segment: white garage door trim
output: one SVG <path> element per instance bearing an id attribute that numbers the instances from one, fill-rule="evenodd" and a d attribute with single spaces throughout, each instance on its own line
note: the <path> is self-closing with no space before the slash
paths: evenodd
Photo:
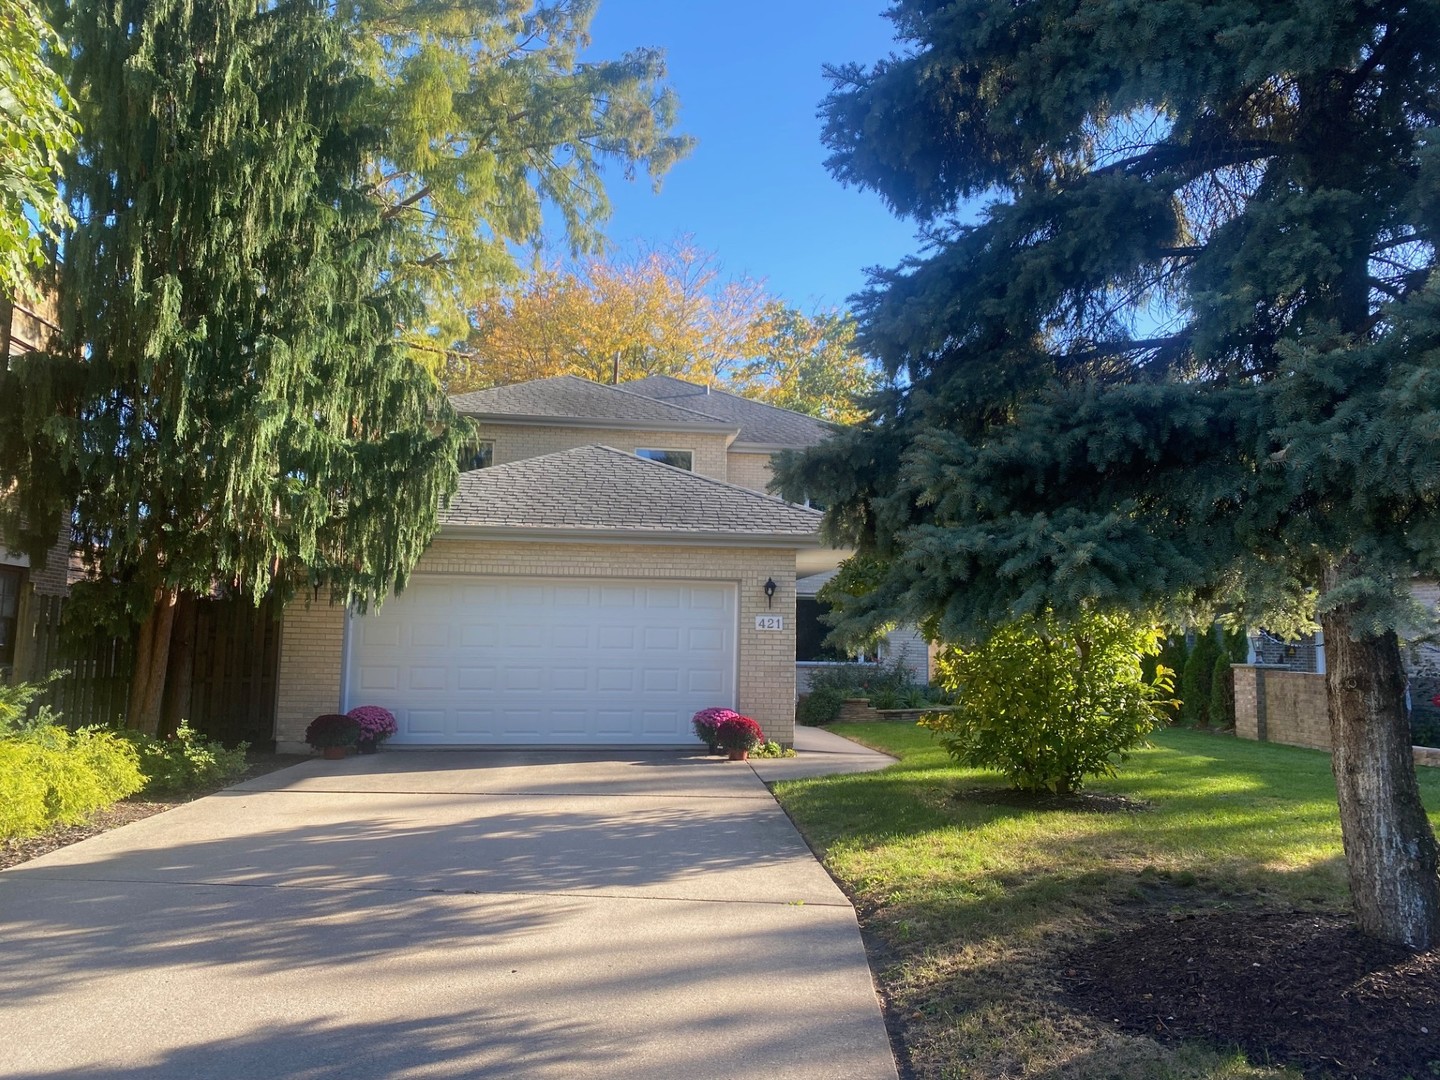
<path id="1" fill-rule="evenodd" d="M 688 721 L 695 710 L 712 706 L 735 707 L 738 681 L 738 582 L 654 579 L 417 574 L 403 593 L 389 599 L 377 614 L 347 618 L 343 678 L 345 708 L 377 703 L 395 712 L 400 729 L 391 746 L 669 746 L 694 744 Z"/>

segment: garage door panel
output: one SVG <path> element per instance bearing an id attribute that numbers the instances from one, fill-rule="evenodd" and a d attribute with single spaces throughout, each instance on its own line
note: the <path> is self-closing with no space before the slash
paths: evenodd
<path id="1" fill-rule="evenodd" d="M 689 717 L 697 708 L 735 704 L 737 614 L 734 585 L 707 583 L 625 583 L 562 579 L 420 579 L 376 612 L 352 620 L 347 671 L 347 705 L 381 704 L 395 711 L 400 728 L 396 745 L 615 744 L 690 742 Z"/>
<path id="2" fill-rule="evenodd" d="M 461 691 L 492 691 L 498 686 L 498 673 L 494 667 L 466 667 L 456 667 L 456 688 Z"/>
<path id="3" fill-rule="evenodd" d="M 413 691 L 421 691 L 444 690 L 448 688 L 449 680 L 449 670 L 443 667 L 425 666 L 412 666 L 408 672 L 408 688 Z"/>
<path id="4" fill-rule="evenodd" d="M 608 626 L 598 630 L 598 647 L 603 650 L 629 650 L 634 648 L 635 636 L 633 629 L 626 627 L 616 627 Z"/>
<path id="5" fill-rule="evenodd" d="M 399 669 L 392 666 L 376 665 L 364 668 L 361 673 L 360 686 L 363 690 L 372 691 L 393 691 L 398 689 Z"/>
<path id="6" fill-rule="evenodd" d="M 440 623 L 415 623 L 412 628 L 410 639 L 411 645 L 420 648 L 443 648 L 449 645 L 451 629 L 448 624 Z"/>
<path id="7" fill-rule="evenodd" d="M 405 710 L 405 724 L 401 731 L 422 735 L 443 735 L 447 728 L 447 711 L 442 709 L 412 709 Z"/>
<path id="8" fill-rule="evenodd" d="M 552 672 L 552 689 L 558 692 L 573 691 L 584 691 L 590 688 L 590 670 L 586 668 L 554 668 Z"/>
<path id="9" fill-rule="evenodd" d="M 581 626 L 557 626 L 552 630 L 551 641 L 552 646 L 558 649 L 589 649 L 592 644 L 592 634 L 589 627 Z"/>
<path id="10" fill-rule="evenodd" d="M 680 649 L 681 629 L 677 627 L 669 627 L 647 627 L 644 631 L 644 647 L 648 650 L 661 650 L 674 651 Z"/>

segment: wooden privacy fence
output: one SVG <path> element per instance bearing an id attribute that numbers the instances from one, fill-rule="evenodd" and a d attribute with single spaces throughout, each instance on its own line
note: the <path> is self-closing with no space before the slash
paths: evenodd
<path id="1" fill-rule="evenodd" d="M 207 599 L 197 602 L 191 648 L 193 659 L 188 702 L 179 702 L 174 713 L 205 734 L 228 744 L 243 741 L 264 747 L 273 739 L 280 625 L 272 601 L 257 608 L 244 600 Z M 78 641 L 60 629 L 66 598 L 30 592 L 21 613 L 16 670 L 17 679 L 37 680 L 58 669 L 70 672 L 50 686 L 45 701 L 62 713 L 67 724 L 78 726 L 124 720 L 134 659 L 133 643 L 124 639 L 100 636 Z"/>

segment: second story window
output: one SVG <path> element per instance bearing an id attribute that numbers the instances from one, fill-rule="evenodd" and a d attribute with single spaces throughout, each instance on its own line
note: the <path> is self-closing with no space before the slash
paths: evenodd
<path id="1" fill-rule="evenodd" d="M 693 471 L 693 452 L 688 450 L 675 450 L 651 448 L 636 448 L 635 453 L 637 457 L 658 462 L 688 471 Z"/>
<path id="2" fill-rule="evenodd" d="M 483 440 L 478 443 L 476 451 L 462 471 L 468 471 L 490 467 L 493 463 L 494 453 L 494 440 Z"/>

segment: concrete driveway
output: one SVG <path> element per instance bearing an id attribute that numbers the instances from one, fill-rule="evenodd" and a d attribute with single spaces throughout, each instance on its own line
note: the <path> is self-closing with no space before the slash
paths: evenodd
<path id="1" fill-rule="evenodd" d="M 896 1075 L 852 908 L 820 867 L 750 766 L 673 753 L 394 752 L 337 762 L 310 761 L 58 851 L 0 874 L 0 1076 L 140 1078 L 390 1077 L 681 1078 L 892 1078 Z M 889 762 L 840 740 L 788 762 L 757 763 L 779 774 L 876 767 Z"/>

